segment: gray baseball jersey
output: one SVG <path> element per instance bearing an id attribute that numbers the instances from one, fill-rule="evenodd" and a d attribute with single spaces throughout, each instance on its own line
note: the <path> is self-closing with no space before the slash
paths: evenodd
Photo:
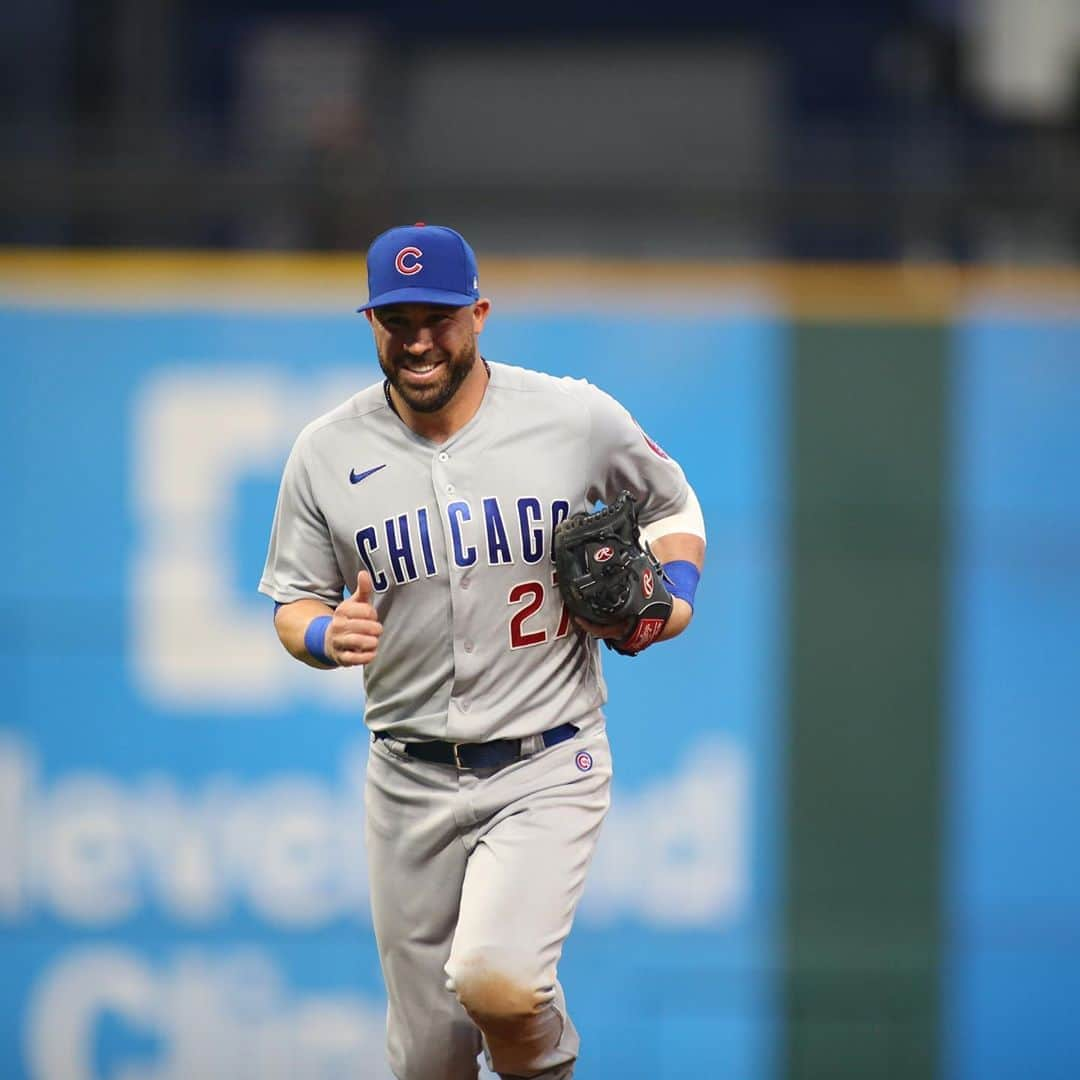
<path id="1" fill-rule="evenodd" d="M 435 444 L 413 432 L 391 411 L 382 384 L 371 386 L 307 426 L 299 435 L 285 467 L 260 591 L 283 604 L 310 597 L 335 606 L 364 567 L 372 574 L 374 604 L 384 628 L 375 659 L 364 668 L 367 726 L 402 740 L 437 739 L 459 742 L 521 737 L 594 713 L 606 698 L 596 640 L 574 629 L 555 585 L 550 538 L 557 522 L 628 490 L 636 497 L 642 525 L 681 509 L 689 491 L 681 468 L 645 435 L 622 405 L 584 380 L 557 377 L 490 362 L 490 381 L 477 414 L 445 443 Z"/>

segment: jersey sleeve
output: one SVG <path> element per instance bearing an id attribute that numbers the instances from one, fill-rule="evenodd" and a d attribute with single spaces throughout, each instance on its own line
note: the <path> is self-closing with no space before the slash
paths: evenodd
<path id="1" fill-rule="evenodd" d="M 622 490 L 628 490 L 637 502 L 639 522 L 644 525 L 680 510 L 687 501 L 689 488 L 681 467 L 661 447 L 648 437 L 624 406 L 606 393 L 587 383 L 585 396 L 589 419 L 588 447 L 589 457 L 589 486 L 585 494 L 591 502 L 611 503 Z"/>
<path id="2" fill-rule="evenodd" d="M 343 598 L 344 583 L 328 527 L 315 499 L 304 453 L 304 440 L 302 435 L 293 448 L 286 463 L 278 495 L 266 562 L 258 590 L 282 604 L 302 599 L 316 599 L 335 607 Z"/>

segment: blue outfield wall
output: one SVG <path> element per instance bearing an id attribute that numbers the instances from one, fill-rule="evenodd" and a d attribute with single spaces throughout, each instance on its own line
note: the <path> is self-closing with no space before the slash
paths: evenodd
<path id="1" fill-rule="evenodd" d="M 951 718 L 947 913 L 948 943 L 943 1022 L 946 1080 L 1071 1080 L 1080 1075 L 1080 847 L 1076 835 L 1080 805 L 1080 321 L 1025 318 L 981 308 L 955 328 L 953 410 L 952 646 L 949 698 Z"/>
<path id="2" fill-rule="evenodd" d="M 280 469 L 292 439 L 304 422 L 378 376 L 366 326 L 354 315 L 0 309 L 9 376 L 0 413 L 6 507 L 3 676 L 7 689 L 0 727 L 0 1070 L 5 1078 L 349 1077 L 385 1080 L 381 979 L 367 912 L 361 794 L 366 753 L 359 672 L 314 673 L 287 658 L 271 630 L 269 602 L 255 593 Z M 710 532 L 709 558 L 692 633 L 635 661 L 609 658 L 609 723 L 616 765 L 615 799 L 561 972 L 584 1043 L 581 1071 L 593 1080 L 654 1080 L 699 1075 L 703 1062 L 722 1063 L 725 1080 L 771 1080 L 779 1074 L 777 972 L 781 780 L 779 720 L 782 708 L 785 340 L 778 323 L 748 315 L 666 319 L 495 313 L 482 340 L 490 358 L 588 377 L 620 398 L 655 439 L 683 463 L 702 499 Z"/>

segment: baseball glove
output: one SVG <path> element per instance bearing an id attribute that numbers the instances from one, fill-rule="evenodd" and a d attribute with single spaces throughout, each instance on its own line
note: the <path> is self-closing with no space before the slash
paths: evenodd
<path id="1" fill-rule="evenodd" d="M 641 543 L 633 495 L 624 490 L 610 505 L 594 513 L 577 513 L 559 524 L 554 531 L 553 548 L 560 592 L 571 613 L 595 624 L 607 625 L 628 624 L 627 632 L 618 639 L 603 639 L 609 647 L 625 655 L 635 655 L 654 641 L 662 631 L 673 609 L 673 600 L 664 584 L 662 569 L 647 546 Z"/>

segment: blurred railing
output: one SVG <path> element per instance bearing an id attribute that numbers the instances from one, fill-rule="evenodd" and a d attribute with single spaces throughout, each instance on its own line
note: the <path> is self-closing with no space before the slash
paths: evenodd
<path id="1" fill-rule="evenodd" d="M 153 108 L 36 116 L 25 110 L 0 127 L 0 243 L 357 250 L 393 221 L 422 219 L 455 223 L 485 250 L 506 253 L 591 253 L 621 256 L 1073 262 L 1080 253 L 1080 137 L 1067 120 L 1039 125 L 991 122 L 953 98 L 907 94 L 822 116 L 804 116 L 785 84 L 785 59 L 764 44 L 725 39 L 678 43 L 569 45 L 560 41 L 490 45 L 447 42 L 420 63 L 406 47 L 380 38 L 362 24 L 274 23 L 248 30 L 228 54 L 232 96 L 212 111 L 156 89 Z"/>
<path id="2" fill-rule="evenodd" d="M 758 175 L 732 178 L 595 176 L 550 182 L 542 176 L 491 181 L 481 175 L 444 183 L 438 176 L 393 176 L 376 152 L 339 157 L 318 154 L 282 160 L 200 161 L 166 149 L 154 154 L 19 155 L 0 169 L 0 241 L 19 243 L 357 250 L 390 223 L 420 216 L 453 222 L 487 250 L 524 253 L 569 252 L 676 257 L 918 259 L 1073 262 L 1080 256 L 1080 145 L 1071 139 L 1029 135 L 991 144 L 949 144 L 935 165 L 885 139 L 844 136 L 805 137 L 784 149 L 785 162 Z"/>

